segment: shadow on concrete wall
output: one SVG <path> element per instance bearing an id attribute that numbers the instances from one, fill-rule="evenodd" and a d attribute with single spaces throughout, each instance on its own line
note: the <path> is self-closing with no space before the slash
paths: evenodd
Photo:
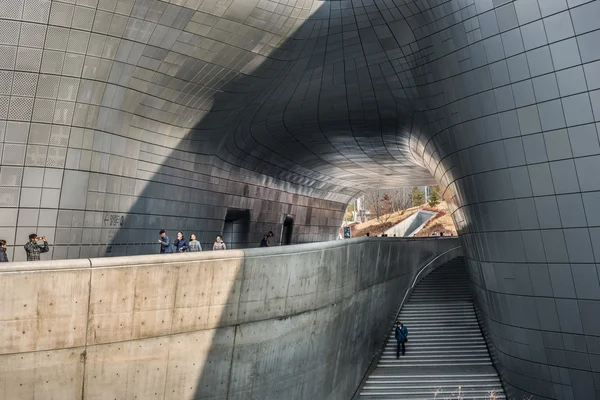
<path id="1" fill-rule="evenodd" d="M 169 154 L 132 206 L 123 226 L 113 235 L 112 255 L 151 253 L 158 250 L 152 233 L 148 245 L 132 246 L 127 243 L 139 242 L 140 229 L 167 229 L 173 237 L 177 230 L 196 234 L 204 247 L 210 247 L 216 235 L 223 233 L 228 206 L 250 210 L 250 220 L 246 243 L 238 243 L 236 247 L 257 247 L 264 233 L 273 229 L 277 238 L 281 238 L 284 216 L 295 217 L 292 238 L 285 238 L 286 243 L 329 240 L 337 236 L 337 223 L 331 215 L 341 218 L 347 202 L 360 190 L 361 185 L 373 185 L 368 175 L 383 177 L 391 173 L 390 164 L 404 165 L 408 175 L 417 168 L 407 157 L 406 138 L 401 136 L 412 129 L 411 111 L 402 84 L 385 80 L 382 75 L 395 76 L 391 64 L 380 67 L 382 60 L 366 65 L 370 55 L 364 51 L 381 52 L 380 56 L 387 57 L 372 28 L 345 32 L 340 20 L 332 18 L 329 2 L 325 2 L 291 37 L 280 44 L 257 67 L 245 67 L 213 96 L 210 109 Z M 181 172 L 188 177 L 199 171 L 200 189 L 192 191 L 188 186 L 192 181 L 177 177 Z M 136 218 L 148 214 L 155 215 L 150 226 L 136 226 Z M 370 153 L 379 159 L 362 162 Z M 139 127 L 146 130 L 161 129 L 151 125 Z M 175 76 L 190 74 L 183 67 Z M 309 197 L 298 206 L 300 195 Z M 177 204 L 178 199 L 186 199 L 187 204 Z M 388 144 L 396 142 L 397 148 L 390 149 Z M 190 170 L 188 160 L 194 163 Z M 251 57 L 243 60 L 257 61 Z"/>
<path id="2" fill-rule="evenodd" d="M 188 136 L 190 141 L 186 150 L 201 154 L 210 153 L 216 167 L 227 165 L 237 173 L 244 174 L 244 167 L 265 175 L 264 182 L 273 182 L 271 177 L 309 182 L 299 191 L 316 196 L 327 190 L 350 194 L 355 193 L 356 187 L 345 189 L 333 184 L 322 184 L 316 178 L 327 181 L 331 179 L 317 171 L 336 170 L 329 165 L 331 157 L 344 159 L 350 170 L 364 167 L 347 159 L 353 152 L 357 159 L 364 158 L 373 142 L 383 143 L 383 131 L 392 134 L 410 124 L 408 105 L 391 88 L 378 86 L 379 96 L 374 98 L 372 78 L 366 63 L 344 62 L 344 55 L 333 61 L 327 51 L 331 43 L 327 36 L 309 39 L 317 27 L 329 22 L 328 13 L 317 12 L 289 39 L 270 55 L 268 59 L 249 75 L 243 75 L 233 80 L 215 95 L 212 109 Z M 357 313 L 367 316 L 372 306 L 344 304 L 342 310 L 322 310 L 302 316 L 272 321 L 268 324 L 252 323 L 215 329 L 213 343 L 208 351 L 207 360 L 214 360 L 222 368 L 229 361 L 229 371 L 218 370 L 209 362 L 205 364 L 198 379 L 193 399 L 302 399 L 311 398 L 344 399 L 344 391 L 334 391 L 341 385 L 349 386 L 360 383 L 360 375 L 344 376 L 347 371 L 334 367 L 346 363 L 346 368 L 360 370 L 359 364 L 370 357 L 372 349 L 360 348 L 364 353 L 360 361 L 344 350 L 357 345 L 359 335 L 368 335 L 364 326 L 349 316 Z M 310 226 L 311 220 L 291 219 L 283 232 L 280 226 L 255 224 L 249 230 L 249 245 L 257 244 L 265 230 L 272 230 L 288 244 L 298 241 L 292 236 L 298 225 Z M 373 96 L 366 96 L 359 101 L 364 114 L 352 116 L 348 96 L 348 86 L 358 91 L 367 89 Z M 269 217 L 270 202 L 261 201 L 259 206 L 251 209 L 253 223 Z M 243 196 L 246 186 L 235 184 L 233 188 L 236 196 Z M 218 326 L 226 326 L 232 315 L 222 315 Z M 343 143 L 345 153 L 340 152 L 340 145 L 329 141 L 336 136 Z M 316 368 L 307 372 L 302 365 L 309 360 Z M 265 386 L 269 378 L 264 373 L 278 377 Z M 318 318 L 334 318 L 326 323 L 318 322 Z M 259 342 L 270 338 L 275 342 L 271 345 Z M 316 261 L 328 269 L 327 260 Z M 325 233 L 334 238 L 337 229 Z M 333 366 L 323 360 L 337 359 Z M 312 171 L 305 170 L 297 165 L 310 166 Z M 359 44 L 360 40 L 357 35 L 351 40 Z M 253 278 L 241 275 L 240 281 Z M 343 173 L 352 182 L 351 173 Z M 297 284 L 301 286 L 304 282 L 298 277 Z M 331 331 L 326 324 L 338 327 Z M 377 263 L 377 255 L 373 254 L 373 263 Z M 302 48 L 299 54 L 290 50 Z M 361 148 L 361 143 L 369 143 L 366 148 Z M 261 232 L 258 226 L 267 226 Z M 345 203 L 338 206 L 345 210 Z"/>
<path id="3" fill-rule="evenodd" d="M 365 168 L 377 175 L 379 168 L 372 159 L 368 165 L 353 161 L 363 159 L 373 148 L 388 153 L 376 155 L 390 162 L 410 164 L 402 153 L 404 144 L 398 138 L 398 148 L 393 152 L 384 145 L 383 134 L 394 135 L 411 130 L 410 108 L 400 87 L 375 78 L 373 67 L 367 66 L 358 30 L 342 33 L 343 28 L 332 23 L 327 1 L 323 8 L 307 19 L 294 35 L 279 46 L 257 67 L 233 78 L 214 95 L 210 110 L 170 153 L 166 163 L 160 166 L 130 209 L 131 216 L 149 214 L 157 215 L 150 230 L 168 229 L 172 238 L 177 230 L 197 234 L 204 248 L 211 248 L 215 234 L 230 234 L 237 248 L 258 246 L 264 232 L 272 230 L 288 244 L 300 241 L 296 232 L 316 226 L 323 239 L 336 237 L 338 228 L 335 223 L 330 227 L 319 220 L 318 209 L 338 210 L 342 216 L 347 202 L 370 179 L 352 174 Z M 256 375 L 263 371 L 276 371 L 293 359 L 310 359 L 318 365 L 319 357 L 337 359 L 339 363 L 357 363 L 356 359 L 344 353 L 344 346 L 350 346 L 365 326 L 357 327 L 353 318 L 343 317 L 353 313 L 352 304 L 345 304 L 346 310 L 314 310 L 328 324 L 339 325 L 333 338 L 326 326 L 310 326 L 318 323 L 315 315 L 299 316 L 286 322 L 274 321 L 267 329 L 257 324 L 226 326 L 232 315 L 222 314 L 216 329 L 196 386 L 194 399 L 341 398 L 339 393 L 321 393 L 338 385 L 358 383 L 360 376 L 336 376 L 337 369 L 315 368 L 306 380 L 298 380 L 297 373 L 305 373 L 303 367 L 280 374 L 281 379 L 254 392 L 252 381 L 264 379 Z M 186 182 L 175 176 L 180 160 L 194 159 L 193 169 L 200 169 L 207 188 L 197 192 L 199 207 L 178 207 L 169 194 L 176 198 L 186 197 Z M 129 254 L 130 235 L 138 233 L 127 221 L 114 237 L 113 255 Z M 240 218 L 228 218 L 228 206 L 244 211 L 244 233 L 234 239 L 235 228 L 226 224 Z M 253 354 L 252 338 L 279 336 L 278 343 Z M 300 194 L 311 198 L 304 215 L 294 217 L 291 207 Z M 296 192 L 288 210 L 281 207 L 289 190 Z M 295 219 L 282 233 L 282 222 L 286 214 Z M 253 365 L 240 365 L 233 371 L 233 362 L 247 362 L 254 357 Z M 215 370 L 217 364 L 221 367 L 229 360 L 229 371 Z M 277 187 L 281 190 L 268 193 L 262 186 Z M 298 278 L 298 286 L 309 281 L 315 277 Z M 329 201 L 315 200 L 333 191 Z M 346 343 L 342 346 L 326 347 L 322 343 Z M 247 340 L 237 351 L 235 340 Z M 362 316 L 378 304 L 374 303 L 365 308 Z M 253 279 L 247 276 L 237 276 L 237 281 Z M 328 260 L 316 260 L 326 269 Z M 372 254 L 373 262 L 377 264 L 378 254 Z M 371 355 L 365 347 L 363 358 Z M 348 50 L 356 52 L 354 57 L 347 55 Z M 151 253 L 158 245 L 148 245 Z M 295 332 L 294 323 L 303 328 Z M 298 354 L 300 348 L 308 354 Z M 231 391 L 242 386 L 245 390 Z M 168 194 L 160 201 L 161 193 Z"/>

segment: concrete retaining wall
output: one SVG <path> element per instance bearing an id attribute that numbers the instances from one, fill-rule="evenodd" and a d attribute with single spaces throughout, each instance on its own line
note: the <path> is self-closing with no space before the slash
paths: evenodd
<path id="1" fill-rule="evenodd" d="M 418 232 L 430 219 L 434 217 L 437 213 L 429 211 L 424 210 L 420 210 L 414 214 L 401 222 L 388 229 L 385 233 L 390 236 L 396 235 L 398 237 L 405 237 L 412 236 Z"/>
<path id="2" fill-rule="evenodd" d="M 356 388 L 374 353 L 380 349 L 388 324 L 418 269 L 436 256 L 458 246 L 457 239 L 420 239 L 363 238 L 351 240 L 265 249 L 236 250 L 217 252 L 6 264 L 0 271 L 0 400 L 136 399 L 349 399 Z"/>

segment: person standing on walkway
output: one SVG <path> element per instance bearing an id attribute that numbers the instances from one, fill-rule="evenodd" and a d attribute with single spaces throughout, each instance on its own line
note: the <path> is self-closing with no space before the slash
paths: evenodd
<path id="1" fill-rule="evenodd" d="M 267 246 L 270 247 L 276 246 L 276 240 L 272 231 L 269 231 L 267 235 Z"/>
<path id="2" fill-rule="evenodd" d="M 34 234 L 29 235 L 29 242 L 24 245 L 25 250 L 27 255 L 27 261 L 40 261 L 40 254 L 44 253 L 49 251 L 49 249 L 46 237 L 44 236 L 40 239 L 43 241 L 43 245 L 41 247 L 38 243 L 38 238 L 37 234 L 33 233 Z"/>
<path id="3" fill-rule="evenodd" d="M 399 321 L 396 322 L 395 334 L 395 338 L 397 342 L 397 353 L 396 355 L 398 359 L 400 355 L 400 347 L 402 350 L 402 355 L 405 355 L 405 344 L 407 341 L 408 331 L 406 327 Z"/>
<path id="4" fill-rule="evenodd" d="M 226 250 L 227 248 L 225 243 L 222 239 L 222 236 L 220 235 L 219 234 L 216 238 L 216 240 L 213 245 L 213 250 Z"/>
<path id="5" fill-rule="evenodd" d="M 263 237 L 262 241 L 261 239 L 260 247 L 268 247 L 268 236 L 266 233 Z"/>
<path id="6" fill-rule="evenodd" d="M 187 251 L 188 249 L 188 244 L 182 232 L 181 231 L 177 233 L 177 238 L 174 242 L 174 245 L 177 253 L 182 253 Z"/>
<path id="7" fill-rule="evenodd" d="M 5 240 L 0 240 L 0 262 L 8 262 L 8 258 L 6 253 L 7 249 L 7 245 Z"/>
<path id="8" fill-rule="evenodd" d="M 201 244 L 200 243 L 197 239 L 195 234 L 191 234 L 190 236 L 190 240 L 188 244 L 188 248 L 190 252 L 201 252 L 202 250 Z"/>
<path id="9" fill-rule="evenodd" d="M 160 230 L 159 235 L 160 233 L 160 239 L 158 240 L 158 244 L 159 242 L 161 246 L 160 249 L 160 253 L 163 254 L 173 253 L 173 252 L 169 238 L 166 234 L 166 230 Z"/>

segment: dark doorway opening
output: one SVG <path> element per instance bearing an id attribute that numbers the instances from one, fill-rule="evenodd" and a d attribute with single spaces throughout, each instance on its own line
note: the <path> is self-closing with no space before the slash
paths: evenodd
<path id="1" fill-rule="evenodd" d="M 250 224 L 250 210 L 244 209 L 228 209 L 224 222 L 223 233 L 223 239 L 228 249 L 236 249 L 248 247 L 249 242 Z"/>
<path id="2" fill-rule="evenodd" d="M 292 243 L 293 225 L 294 222 L 293 217 L 288 215 L 285 219 L 283 223 L 282 236 L 281 241 L 282 245 L 288 245 Z"/>

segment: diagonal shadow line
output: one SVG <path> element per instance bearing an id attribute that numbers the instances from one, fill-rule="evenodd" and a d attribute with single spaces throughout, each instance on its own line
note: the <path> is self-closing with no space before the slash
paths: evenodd
<path id="1" fill-rule="evenodd" d="M 331 15 L 317 12 L 306 20 L 300 29 L 265 58 L 265 62 L 246 74 L 239 74 L 213 95 L 211 108 L 169 153 L 162 165 L 154 164 L 135 202 L 129 209 L 127 219 L 112 241 L 114 255 L 154 252 L 158 247 L 152 240 L 141 246 L 130 246 L 139 232 L 134 216 L 152 215 L 150 226 L 144 226 L 145 237 L 153 237 L 159 229 L 168 229 L 172 240 L 177 230 L 196 234 L 206 250 L 212 248 L 212 238 L 223 231 L 223 222 L 229 206 L 251 210 L 251 221 L 246 243 L 239 243 L 243 247 L 257 246 L 265 230 L 274 230 L 279 238 L 280 226 L 279 216 L 289 212 L 295 204 L 304 203 L 306 218 L 293 221 L 302 233 L 317 225 L 318 233 L 295 236 L 294 242 L 325 240 L 335 237 L 341 217 L 349 200 L 375 181 L 382 185 L 398 185 L 406 179 L 406 174 L 397 174 L 399 168 L 407 168 L 417 179 L 430 180 L 429 172 L 411 162 L 405 138 L 412 128 L 412 112 L 409 102 L 387 87 L 375 83 L 364 52 L 349 62 L 345 56 L 335 62 L 327 57 L 335 49 L 318 43 L 334 35 L 329 27 L 325 35 L 315 39 L 309 38 L 315 26 L 332 22 Z M 207 364 L 198 379 L 194 399 L 239 398 L 239 393 L 231 393 L 235 345 L 231 354 L 226 393 L 207 394 L 202 388 L 215 386 L 215 374 Z M 402 137 L 397 140 L 398 154 L 391 154 L 383 139 L 384 134 Z M 197 176 L 201 184 L 190 193 L 189 181 L 178 178 L 179 173 Z M 224 348 L 215 341 L 208 352 L 207 360 L 218 359 Z M 241 334 L 238 324 L 232 328 L 217 328 L 214 334 Z M 328 72 L 341 62 L 344 67 L 341 82 Z M 352 104 L 350 97 L 365 90 L 373 94 L 360 99 L 360 104 Z M 179 208 L 171 207 L 172 200 L 184 198 L 193 205 Z M 300 43 L 307 47 L 295 57 L 290 57 L 288 50 Z M 340 348 L 320 350 L 335 351 L 337 360 L 349 359 Z M 162 132 L 159 122 L 155 127 L 141 123 L 138 128 Z M 351 382 L 354 378 L 330 375 L 331 379 Z M 351 321 L 346 318 L 342 320 L 345 330 L 352 331 Z M 318 217 L 332 216 L 333 223 L 318 222 Z M 218 326 L 226 326 L 227 316 L 221 314 Z M 183 168 L 181 160 L 193 159 L 192 164 Z M 356 107 L 366 110 L 357 118 Z M 153 148 L 150 144 L 145 151 L 150 156 Z M 339 394 L 330 393 L 327 398 L 338 398 Z M 279 393 L 275 382 L 271 392 Z M 280 388 L 294 384 L 282 382 Z M 345 106 L 335 108 L 336 102 Z"/>
<path id="2" fill-rule="evenodd" d="M 113 256 L 155 252 L 158 246 L 153 239 L 159 229 L 168 229 L 172 240 L 179 229 L 187 235 L 195 233 L 204 248 L 211 248 L 215 235 L 223 233 L 223 221 L 229 208 L 250 211 L 251 222 L 247 236 L 238 247 L 258 246 L 264 232 L 272 229 L 279 238 L 285 214 L 297 214 L 293 243 L 331 239 L 337 235 L 337 219 L 341 219 L 346 204 L 363 189 L 374 184 L 399 186 L 411 173 L 417 181 L 431 182 L 431 175 L 423 168 L 415 165 L 410 158 L 407 135 L 413 129 L 411 108 L 405 92 L 377 83 L 371 73 L 372 65 L 367 65 L 364 52 L 349 61 L 346 54 L 333 60 L 328 55 L 352 43 L 334 30 L 331 13 L 319 9 L 290 37 L 266 57 L 262 64 L 240 73 L 213 95 L 210 109 L 169 153 L 161 164 L 145 162 L 139 164 L 135 202 L 129 207 L 123 224 L 109 241 Z M 369 110 L 356 117 L 356 105 L 350 106 L 352 96 L 366 91 L 373 94 L 360 99 L 359 109 Z M 397 137 L 398 155 L 391 155 L 382 134 Z M 140 122 L 138 128 L 158 133 L 167 126 L 156 121 L 154 125 Z M 315 26 L 330 25 L 322 36 L 312 38 Z M 154 144 L 144 144 L 144 159 L 153 157 Z M 337 46 L 327 44 L 332 36 L 339 37 Z M 342 73 L 335 73 L 338 64 L 344 66 Z M 141 231 L 145 239 L 139 244 Z M 138 178 L 152 175 L 146 181 Z M 324 2 L 322 7 L 329 7 L 330 2 Z M 310 228 L 318 224 L 316 233 Z M 344 107 L 330 107 L 339 103 Z M 370 43 L 359 43 L 363 48 Z"/>

